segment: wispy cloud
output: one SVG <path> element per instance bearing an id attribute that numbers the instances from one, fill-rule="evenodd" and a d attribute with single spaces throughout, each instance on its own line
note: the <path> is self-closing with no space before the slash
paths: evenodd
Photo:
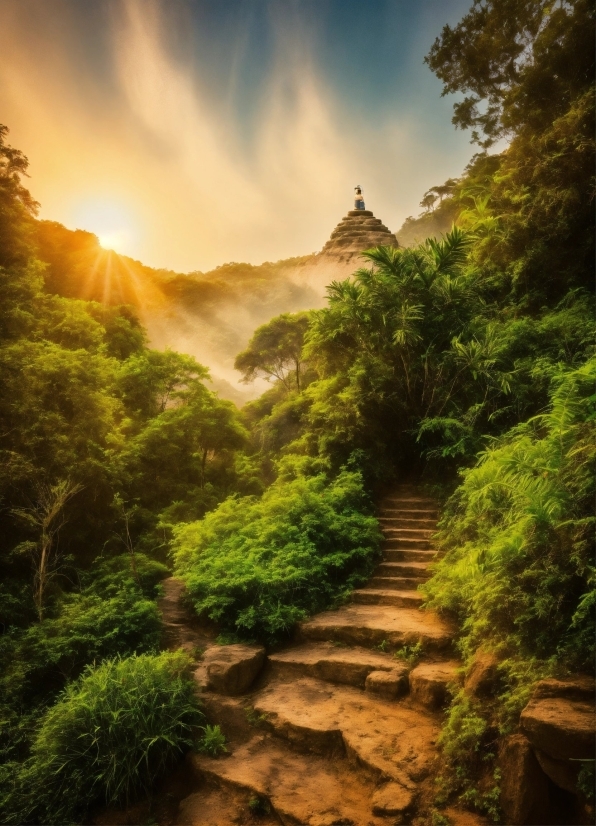
<path id="1" fill-rule="evenodd" d="M 0 119 L 13 129 L 12 141 L 31 157 L 32 190 L 42 203 L 43 216 L 80 226 L 94 197 L 105 203 L 111 198 L 126 227 L 88 227 L 110 236 L 122 229 L 124 251 L 151 264 L 181 270 L 205 269 L 229 260 L 261 262 L 318 250 L 349 206 L 353 184 L 362 183 L 369 206 L 394 230 L 413 209 L 429 180 L 422 181 L 416 171 L 423 159 L 426 176 L 435 170 L 439 181 L 445 164 L 440 152 L 423 142 L 415 123 L 391 109 L 372 122 L 357 118 L 348 101 L 331 86 L 316 58 L 314 25 L 297 15 L 294 4 L 270 4 L 274 59 L 260 90 L 249 142 L 230 100 L 215 101 L 208 74 L 201 62 L 171 53 L 172 29 L 185 23 L 173 10 L 181 5 L 149 0 L 97 3 L 107 9 L 105 40 L 112 46 L 102 55 L 109 79 L 95 75 L 80 44 L 80 18 L 73 18 L 68 0 L 4 0 L 0 14 L 0 49 L 4 56 L 0 70 Z M 240 30 L 229 68 L 228 89 L 232 97 L 245 62 L 246 38 Z"/>

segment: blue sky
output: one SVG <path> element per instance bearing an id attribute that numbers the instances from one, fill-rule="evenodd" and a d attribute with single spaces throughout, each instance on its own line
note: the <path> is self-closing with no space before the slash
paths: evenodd
<path id="1" fill-rule="evenodd" d="M 455 24 L 471 6 L 468 0 L 211 0 L 4 0 L 0 4 L 0 118 L 11 130 L 11 141 L 31 159 L 31 189 L 42 205 L 42 216 L 100 233 L 104 243 L 151 264 L 182 270 L 206 269 L 229 260 L 259 262 L 317 251 L 349 207 L 353 185 L 362 184 L 367 204 L 394 231 L 408 215 L 418 213 L 418 202 L 426 188 L 460 173 L 474 151 L 467 136 L 451 126 L 453 98 L 441 98 L 441 86 L 422 59 L 445 24 Z"/>

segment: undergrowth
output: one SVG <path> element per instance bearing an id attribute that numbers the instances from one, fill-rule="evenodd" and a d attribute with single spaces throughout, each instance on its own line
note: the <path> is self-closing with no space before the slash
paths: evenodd
<path id="1" fill-rule="evenodd" d="M 322 475 L 289 479 L 280 478 L 258 499 L 250 497 L 228 499 L 202 520 L 175 528 L 174 553 L 177 574 L 184 579 L 197 611 L 222 625 L 225 633 L 272 642 L 288 635 L 296 622 L 330 605 L 348 591 L 365 581 L 376 561 L 381 537 L 376 519 L 369 515 L 371 507 L 363 489 L 360 473 L 343 470 L 333 481 Z"/>
<path id="2" fill-rule="evenodd" d="M 182 652 L 109 659 L 97 667 L 89 666 L 79 679 L 69 684 L 55 705 L 48 710 L 41 721 L 32 746 L 30 758 L 19 766 L 13 764 L 14 778 L 13 785 L 0 803 L 2 823 L 57 824 L 79 822 L 91 806 L 127 805 L 139 794 L 151 794 L 156 782 L 193 743 L 193 732 L 205 719 L 197 704 L 189 671 L 190 660 Z"/>

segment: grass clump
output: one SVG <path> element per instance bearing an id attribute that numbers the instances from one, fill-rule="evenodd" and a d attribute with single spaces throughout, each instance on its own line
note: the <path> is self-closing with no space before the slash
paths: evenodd
<path id="1" fill-rule="evenodd" d="M 190 661 L 184 653 L 178 652 L 110 659 L 97 667 L 89 666 L 79 679 L 68 685 L 58 701 L 43 717 L 32 746 L 30 758 L 17 769 L 14 786 L 3 801 L 2 822 L 58 824 L 79 821 L 91 806 L 129 803 L 138 794 L 149 792 L 185 749 L 192 745 L 194 731 L 203 721 L 203 715 L 197 704 L 189 671 Z"/>
<path id="2" fill-rule="evenodd" d="M 371 508 L 364 491 L 360 474 L 343 470 L 333 481 L 323 474 L 291 479 L 280 478 L 258 499 L 250 497 L 228 499 L 201 521 L 181 526 L 175 530 L 174 553 L 177 574 L 184 579 L 198 613 L 220 623 L 226 631 L 243 637 L 274 641 L 287 635 L 297 621 L 328 606 L 346 590 L 362 583 L 371 571 L 377 556 L 381 537 L 376 518 L 369 515 Z"/>

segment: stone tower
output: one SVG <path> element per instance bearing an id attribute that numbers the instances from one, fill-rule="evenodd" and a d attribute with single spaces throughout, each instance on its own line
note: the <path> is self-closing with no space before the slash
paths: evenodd
<path id="1" fill-rule="evenodd" d="M 355 209 L 351 210 L 336 227 L 321 252 L 322 256 L 332 258 L 340 262 L 349 262 L 353 259 L 359 257 L 364 250 L 379 246 L 386 246 L 399 247 L 396 237 L 378 218 L 375 218 L 372 211 L 362 208 L 364 204 L 360 187 L 356 187 Z"/>

